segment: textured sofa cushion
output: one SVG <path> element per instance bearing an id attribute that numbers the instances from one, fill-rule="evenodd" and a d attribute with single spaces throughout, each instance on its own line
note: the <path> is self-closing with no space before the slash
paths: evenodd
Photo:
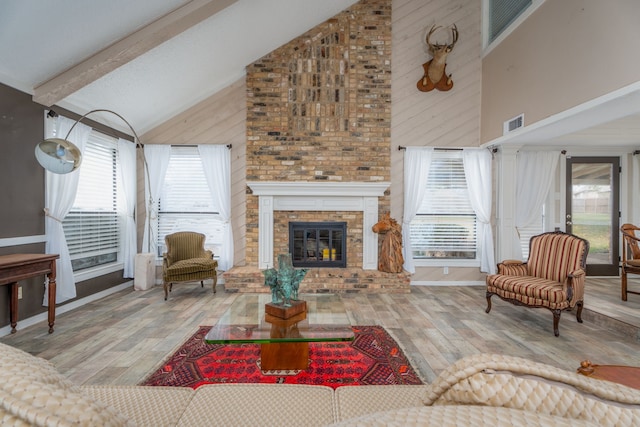
<path id="1" fill-rule="evenodd" d="M 333 400 L 333 389 L 329 387 L 289 384 L 237 384 L 217 384 L 205 385 L 198 388 L 195 395 L 177 426 L 185 427 L 218 425 L 223 426 L 293 426 L 322 426 L 336 422 Z"/>
<path id="2" fill-rule="evenodd" d="M 338 423 L 333 425 L 343 427 L 349 426 L 353 427 L 378 426 L 382 427 L 397 426 L 467 427 L 471 426 L 502 427 L 567 427 L 571 426 L 582 427 L 593 427 L 597 425 L 581 420 L 566 419 L 548 415 L 507 408 L 470 406 L 437 406 L 433 407 L 413 407 L 370 414 Z"/>
<path id="3" fill-rule="evenodd" d="M 335 401 L 338 421 L 341 421 L 365 415 L 371 413 L 393 410 L 403 408 L 423 405 L 422 398 L 429 386 L 427 385 L 383 385 L 379 386 L 371 385 L 372 386 L 360 387 L 345 386 L 339 387 L 335 390 Z"/>
<path id="4" fill-rule="evenodd" d="M 10 346 L 0 343 L 0 424 L 5 425 L 63 426 L 82 425 L 121 426 L 135 425 L 114 409 L 83 394 L 79 388 L 60 375 L 51 363 Z"/>
<path id="5" fill-rule="evenodd" d="M 431 385 L 425 395 L 424 404 L 429 405 L 476 405 L 496 407 L 505 407 L 579 420 L 601 426 L 640 426 L 640 391 L 614 383 L 590 378 L 544 364 L 521 358 L 494 354 L 478 354 L 461 359 L 442 372 Z"/>
<path id="6" fill-rule="evenodd" d="M 86 385 L 88 386 L 80 386 L 81 390 L 97 400 L 113 407 L 133 421 L 140 427 L 145 426 L 153 427 L 162 426 L 176 426 L 180 418 L 184 413 L 196 392 L 193 388 L 185 387 L 132 386 L 95 385 L 96 386 Z"/>

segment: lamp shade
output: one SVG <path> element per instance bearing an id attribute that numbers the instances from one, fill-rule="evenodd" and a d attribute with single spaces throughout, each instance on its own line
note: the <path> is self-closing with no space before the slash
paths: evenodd
<path id="1" fill-rule="evenodd" d="M 54 173 L 61 174 L 69 173 L 78 168 L 81 162 L 81 153 L 77 146 L 67 140 L 58 138 L 51 138 L 43 141 L 35 147 L 35 157 L 42 167 Z"/>

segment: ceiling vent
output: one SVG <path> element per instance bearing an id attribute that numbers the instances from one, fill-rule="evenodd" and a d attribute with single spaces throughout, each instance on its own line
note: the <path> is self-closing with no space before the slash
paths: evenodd
<path id="1" fill-rule="evenodd" d="M 504 122 L 503 127 L 503 135 L 505 135 L 518 129 L 523 127 L 524 125 L 524 114 L 521 114 L 509 120 Z"/>

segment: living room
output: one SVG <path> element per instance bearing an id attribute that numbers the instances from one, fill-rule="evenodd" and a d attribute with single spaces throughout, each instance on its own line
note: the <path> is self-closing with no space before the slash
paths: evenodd
<path id="1" fill-rule="evenodd" d="M 75 120 L 94 108 L 110 108 L 129 119 L 144 145 L 175 145 L 222 144 L 230 146 L 230 221 L 233 237 L 232 270 L 260 277 L 261 259 L 259 220 L 260 202 L 251 185 L 255 182 L 389 183 L 378 197 L 375 210 L 380 218 L 386 211 L 402 223 L 404 211 L 405 147 L 433 147 L 446 152 L 479 147 L 492 152 L 493 186 L 491 219 L 493 262 L 518 257 L 527 240 L 514 238 L 517 206 L 516 197 L 517 154 L 522 151 L 561 151 L 539 231 L 566 230 L 566 160 L 585 157 L 617 157 L 622 168 L 619 185 L 620 222 L 640 223 L 640 209 L 635 192 L 640 168 L 636 152 L 640 139 L 633 118 L 639 109 L 640 67 L 634 53 L 639 38 L 633 21 L 639 6 L 624 1 L 609 7 L 597 1 L 535 2 L 514 29 L 489 48 L 484 46 L 483 5 L 474 1 L 365 0 L 356 4 L 333 2 L 334 11 L 328 15 L 241 65 L 246 71 L 216 88 L 201 88 L 199 97 L 173 103 L 185 108 L 168 113 L 152 107 L 131 112 L 131 103 L 120 104 L 103 95 L 86 104 L 86 95 L 112 78 L 98 79 L 93 86 L 48 105 L 35 101 L 35 88 L 17 84 L 18 76 L 0 72 L 0 105 L 2 113 L 0 134 L 9 154 L 3 161 L 5 207 L 0 225 L 0 254 L 45 252 L 45 174 L 32 153 L 45 132 L 45 114 L 50 110 Z M 336 97 L 335 108 L 343 107 L 347 124 L 322 122 L 323 131 L 291 132 L 293 110 L 282 105 L 255 105 L 255 93 L 264 93 L 275 71 L 260 72 L 276 59 L 302 50 L 333 25 L 348 35 L 339 53 L 349 52 L 345 84 L 346 98 Z M 369 314 L 387 304 L 399 305 L 409 297 L 427 313 L 426 301 L 439 301 L 442 312 L 478 297 L 484 304 L 484 280 L 487 273 L 478 255 L 472 259 L 415 259 L 414 270 L 399 282 L 410 280 L 410 294 L 374 295 L 380 291 L 371 285 L 372 295 L 347 296 L 358 323 L 382 324 L 410 337 L 415 328 L 428 328 L 431 322 L 455 323 L 456 316 L 424 319 L 405 329 L 400 325 L 412 318 L 400 308 L 391 309 L 389 319 Z M 57 334 L 65 329 L 61 319 L 70 319 L 85 305 L 100 312 L 100 301 L 115 304 L 109 299 L 131 289 L 131 277 L 123 277 L 122 267 L 106 273 L 76 279 L 76 297 L 58 305 Z M 192 312 L 203 311 L 185 323 L 185 329 L 215 321 L 221 306 L 234 295 L 222 292 L 202 298 L 199 287 L 176 287 L 167 302 L 161 301 L 161 285 L 144 294 L 130 293 L 131 304 L 176 304 Z M 428 352 L 440 363 L 420 365 L 426 379 L 462 355 L 466 346 L 492 333 L 481 326 L 487 315 L 481 311 L 473 324 L 481 329 L 455 333 L 457 343 L 448 351 L 446 327 L 437 334 L 439 343 L 432 352 L 422 336 L 401 340 L 425 361 Z M 420 92 L 415 85 L 423 76 L 422 65 L 431 58 L 424 37 L 433 25 L 444 26 L 431 38 L 439 43 L 449 43 L 453 23 L 460 35 L 447 58 L 447 67 L 455 86 L 449 91 Z M 47 316 L 41 279 L 22 281 L 19 329 L 37 327 Z M 589 348 L 566 348 L 562 357 L 591 350 L 598 356 L 613 356 L 606 363 L 632 364 L 636 341 L 596 345 L 588 338 Z M 549 326 L 549 313 L 500 306 L 487 317 L 515 324 L 502 310 L 528 324 Z M 137 250 L 144 253 L 145 178 L 138 149 Z M 96 115 L 82 121 L 116 135 L 132 139 L 131 131 L 114 117 Z M 356 237 L 348 260 L 359 260 L 360 265 L 348 266 L 374 284 L 369 275 L 387 280 L 391 277 L 363 268 L 365 248 L 357 246 L 363 237 Z M 568 314 L 561 323 L 561 339 L 586 340 L 585 335 L 572 335 L 577 326 Z M 595 289 L 620 286 L 617 274 L 602 279 L 592 274 Z M 0 294 L 4 336 L 9 332 L 9 296 Z M 366 233 L 364 214 L 358 210 L 348 227 Z M 523 128 L 504 134 L 504 124 L 522 113 Z M 551 335 L 540 351 L 534 349 L 526 355 L 554 352 L 555 338 Z M 523 345 L 527 339 L 501 341 L 501 352 Z M 273 261 L 285 243 L 276 238 L 266 259 Z M 363 10 L 375 11 L 368 25 L 352 19 Z M 585 330 L 607 342 L 607 330 L 592 325 Z M 226 19 L 235 9 L 248 7 L 241 0 L 220 11 Z M 221 272 L 220 291 L 233 282 Z M 152 106 L 163 90 L 155 87 L 156 95 L 146 97 Z M 161 284 L 161 266 L 157 261 L 155 285 Z M 143 75 L 125 85 L 132 91 Z M 55 359 L 55 350 L 37 350 Z M 133 369 L 151 369 L 152 360 Z M 160 311 L 166 315 L 177 308 L 169 306 Z M 134 60 L 124 71 L 137 68 Z M 181 89 L 169 88 L 166 96 Z M 205 300 L 214 307 L 204 310 Z M 317 161 L 312 169 L 307 161 Z"/>

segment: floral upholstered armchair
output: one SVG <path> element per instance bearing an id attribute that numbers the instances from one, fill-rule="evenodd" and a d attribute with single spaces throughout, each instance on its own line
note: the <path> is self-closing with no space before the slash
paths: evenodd
<path id="1" fill-rule="evenodd" d="M 163 255 L 163 282 L 166 301 L 168 297 L 168 293 L 172 290 L 173 283 L 182 282 L 200 281 L 202 288 L 204 285 L 203 281 L 207 279 L 213 279 L 213 292 L 216 292 L 218 262 L 213 259 L 213 253 L 209 250 L 205 250 L 204 246 L 205 238 L 204 234 L 193 232 L 178 232 L 165 236 L 166 251 Z"/>
<path id="2" fill-rule="evenodd" d="M 494 294 L 511 303 L 531 307 L 543 307 L 552 311 L 554 336 L 559 336 L 558 327 L 561 311 L 577 307 L 576 317 L 578 322 L 582 323 L 581 315 L 583 306 L 586 260 L 589 249 L 588 241 L 574 235 L 561 232 L 550 232 L 531 237 L 529 258 L 527 262 L 510 260 L 499 263 L 497 274 L 486 276 L 487 289 L 486 296 L 488 305 L 486 310 L 488 314 L 491 309 L 491 298 Z"/>

